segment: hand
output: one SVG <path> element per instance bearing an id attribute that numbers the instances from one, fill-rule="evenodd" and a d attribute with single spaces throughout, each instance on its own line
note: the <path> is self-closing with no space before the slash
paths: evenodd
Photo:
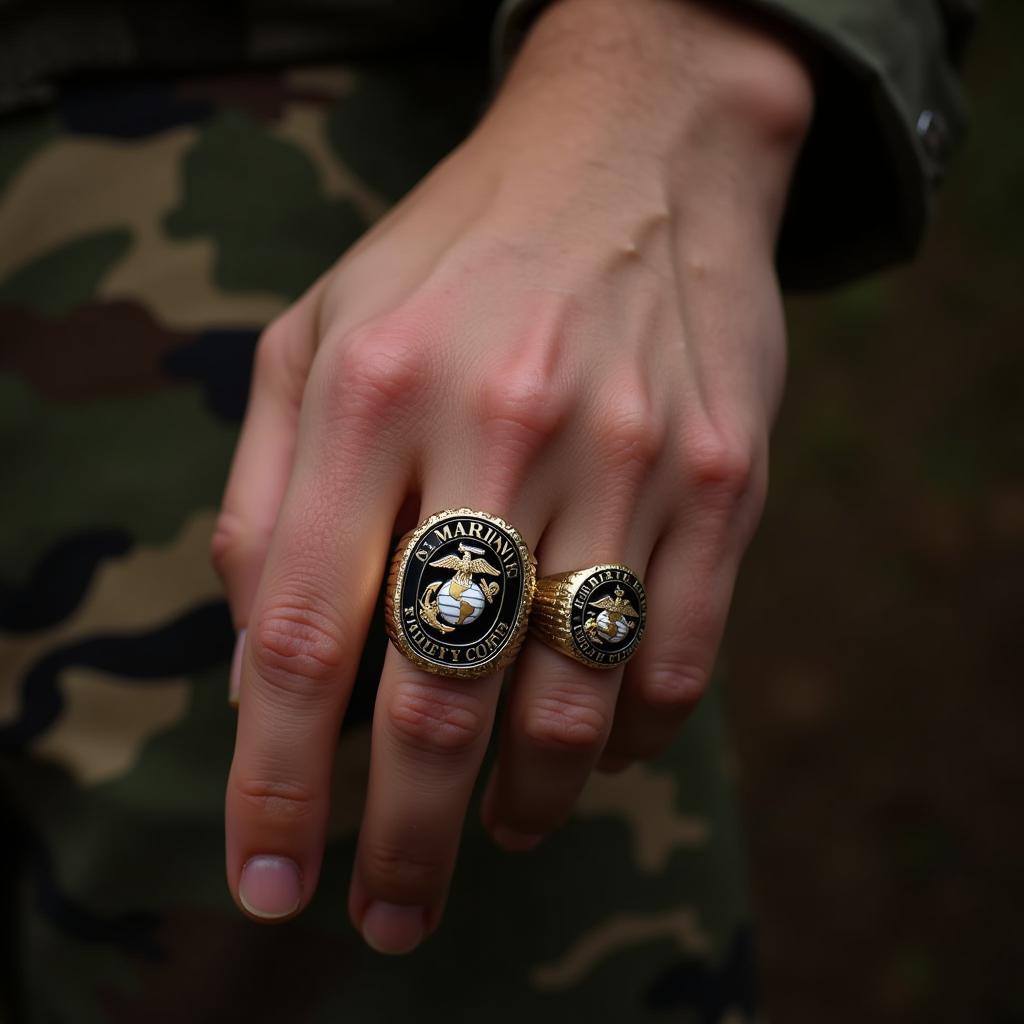
<path id="1" fill-rule="evenodd" d="M 481 808 L 485 827 L 507 849 L 527 849 L 565 820 L 594 766 L 612 770 L 664 750 L 708 683 L 739 560 L 759 516 L 766 484 L 767 439 L 784 376 L 784 326 L 772 259 L 792 166 L 810 115 L 810 86 L 801 65 L 770 36 L 685 0 L 638 0 L 625 11 L 613 0 L 560 0 L 538 19 L 497 101 L 472 135 L 265 332 L 259 346 L 251 398 L 213 549 L 239 627 L 247 626 L 237 738 L 226 801 L 228 879 L 239 906 L 260 919 L 281 919 L 301 910 L 315 890 L 325 838 L 332 758 L 367 628 L 384 628 L 371 619 L 400 510 L 407 526 L 442 508 L 469 506 L 501 515 L 522 531 L 545 575 L 604 561 L 625 561 L 645 578 L 650 603 L 647 637 L 628 669 L 598 673 L 530 640 L 518 660 L 503 722 L 497 766 Z M 350 893 L 349 914 L 373 946 L 391 952 L 410 949 L 440 921 L 468 803 L 494 721 L 501 678 L 461 681 L 426 675 L 389 648 L 374 713 L 369 787 Z"/>

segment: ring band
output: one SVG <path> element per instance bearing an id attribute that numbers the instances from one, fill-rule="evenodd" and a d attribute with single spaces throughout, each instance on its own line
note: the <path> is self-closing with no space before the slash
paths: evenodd
<path id="1" fill-rule="evenodd" d="M 514 660 L 525 638 L 536 585 L 536 562 L 519 532 L 499 517 L 466 508 L 440 511 L 424 520 L 400 541 L 392 559 L 385 599 L 386 630 L 391 641 L 405 657 L 428 672 L 452 678 L 478 678 L 501 670 Z"/>
<path id="2" fill-rule="evenodd" d="M 530 626 L 531 632 L 551 647 L 591 667 L 607 669 L 623 664 L 634 654 L 644 634 L 647 614 L 646 592 L 637 574 L 621 563 L 608 563 L 545 577 L 538 580 Z"/>

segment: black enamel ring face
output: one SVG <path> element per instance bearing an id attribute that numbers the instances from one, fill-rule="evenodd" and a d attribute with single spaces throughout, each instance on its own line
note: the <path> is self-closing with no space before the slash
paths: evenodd
<path id="1" fill-rule="evenodd" d="M 417 528 L 399 553 L 394 571 L 388 629 L 402 653 L 425 668 L 448 676 L 483 675 L 502 666 L 521 644 L 533 588 L 534 571 L 524 541 L 512 527 L 496 517 L 464 508 L 432 516 Z"/>
<path id="2" fill-rule="evenodd" d="M 587 661 L 599 666 L 610 666 L 624 662 L 632 656 L 642 637 L 646 626 L 647 602 L 645 590 L 637 575 L 623 566 L 598 567 L 578 581 L 570 593 L 570 632 L 576 653 Z"/>

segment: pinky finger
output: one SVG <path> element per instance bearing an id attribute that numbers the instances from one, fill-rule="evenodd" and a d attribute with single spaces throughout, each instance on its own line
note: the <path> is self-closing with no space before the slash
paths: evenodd
<path id="1" fill-rule="evenodd" d="M 710 523 L 704 531 L 689 524 L 668 534 L 652 554 L 646 584 L 649 598 L 647 637 L 627 667 L 617 703 L 613 727 L 598 768 L 610 772 L 621 771 L 635 760 L 653 758 L 668 747 L 708 686 L 729 607 L 741 553 L 740 544 L 727 542 Z"/>

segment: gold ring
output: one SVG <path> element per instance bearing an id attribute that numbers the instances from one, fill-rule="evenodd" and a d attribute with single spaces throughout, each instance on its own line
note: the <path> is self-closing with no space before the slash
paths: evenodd
<path id="1" fill-rule="evenodd" d="M 591 667 L 613 669 L 633 656 L 644 634 L 647 614 L 646 592 L 637 574 L 622 563 L 608 563 L 545 577 L 537 581 L 536 593 L 530 625 L 531 632 L 553 648 Z"/>
<path id="2" fill-rule="evenodd" d="M 425 519 L 399 542 L 392 560 L 385 599 L 386 630 L 391 641 L 406 658 L 429 672 L 453 678 L 477 678 L 497 672 L 513 662 L 525 638 L 536 582 L 536 562 L 518 531 L 499 517 L 466 508 L 441 511 Z"/>

